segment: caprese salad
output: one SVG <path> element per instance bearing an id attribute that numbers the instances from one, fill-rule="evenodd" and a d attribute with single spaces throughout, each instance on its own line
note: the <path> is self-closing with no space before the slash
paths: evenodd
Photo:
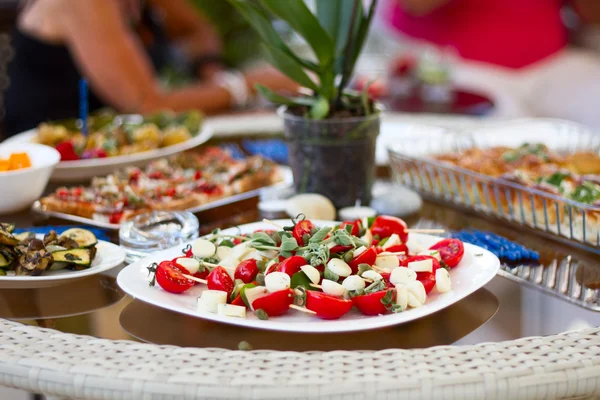
<path id="1" fill-rule="evenodd" d="M 275 226 L 274 230 L 261 230 L 247 234 L 227 234 L 217 230 L 210 235 L 196 240 L 183 249 L 183 256 L 153 264 L 147 268 L 153 276 L 150 285 L 156 284 L 169 293 L 183 293 L 198 284 L 208 285 L 197 301 L 197 312 L 244 318 L 249 309 L 260 319 L 280 316 L 293 309 L 309 313 L 323 319 L 339 319 L 355 307 L 362 313 L 370 316 L 401 312 L 425 304 L 428 294 L 434 290 L 440 293 L 449 292 L 452 287 L 449 271 L 460 263 L 464 253 L 463 243 L 457 239 L 443 239 L 427 249 L 415 241 L 408 242 L 409 230 L 403 219 L 387 216 L 379 216 L 373 218 L 344 222 L 336 226 L 317 226 L 307 219 L 295 219 L 290 226 Z"/>

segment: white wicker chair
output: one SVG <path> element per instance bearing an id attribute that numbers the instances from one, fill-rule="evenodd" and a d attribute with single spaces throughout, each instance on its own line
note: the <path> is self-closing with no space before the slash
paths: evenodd
<path id="1" fill-rule="evenodd" d="M 258 351 L 245 352 L 210 348 L 184 348 L 143 344 L 130 341 L 113 341 L 57 332 L 0 319 L 0 384 L 39 393 L 66 398 L 105 399 L 284 399 L 316 398 L 329 399 L 433 399 L 504 399 L 589 398 L 600 394 L 600 328 L 575 331 L 548 337 L 532 337 L 503 343 L 487 343 L 470 346 L 446 346 L 415 350 L 393 350 L 354 352 L 343 351 L 298 353 L 292 352 Z"/>

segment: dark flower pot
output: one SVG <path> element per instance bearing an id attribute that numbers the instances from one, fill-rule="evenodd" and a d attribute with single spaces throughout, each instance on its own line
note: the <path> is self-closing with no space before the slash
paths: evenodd
<path id="1" fill-rule="evenodd" d="M 319 193 L 330 199 L 337 208 L 352 206 L 358 201 L 363 205 L 369 205 L 371 201 L 372 189 L 375 178 L 375 158 L 376 140 L 380 130 L 380 114 L 378 113 L 363 117 L 355 117 L 321 120 L 312 120 L 288 113 L 286 107 L 281 107 L 278 112 L 284 121 L 284 134 L 288 144 L 290 165 L 293 172 L 295 189 L 299 193 Z"/>

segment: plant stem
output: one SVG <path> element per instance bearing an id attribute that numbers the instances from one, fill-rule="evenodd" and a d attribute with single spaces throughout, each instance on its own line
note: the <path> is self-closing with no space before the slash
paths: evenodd
<path id="1" fill-rule="evenodd" d="M 340 109 L 342 106 L 342 99 L 343 91 L 349 80 L 349 75 L 351 70 L 350 65 L 352 58 L 352 51 L 354 44 L 353 38 L 354 28 L 356 17 L 359 7 L 361 0 L 354 0 L 350 24 L 348 31 L 346 46 L 344 50 L 345 55 L 344 56 L 342 78 L 338 90 L 335 106 L 336 109 Z"/>

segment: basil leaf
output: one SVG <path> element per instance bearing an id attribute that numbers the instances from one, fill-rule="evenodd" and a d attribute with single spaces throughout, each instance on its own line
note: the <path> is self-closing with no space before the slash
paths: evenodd
<path id="1" fill-rule="evenodd" d="M 310 279 L 308 278 L 304 272 L 300 271 L 292 275 L 290 283 L 291 288 L 293 289 L 299 287 L 305 287 L 303 288 L 308 289 L 312 288 Z"/>
<path id="2" fill-rule="evenodd" d="M 282 252 L 290 252 L 296 250 L 298 247 L 297 241 L 292 237 L 291 237 L 286 236 L 282 237 L 282 240 L 280 248 Z"/>
<path id="3" fill-rule="evenodd" d="M 392 304 L 390 308 L 388 309 L 394 313 L 404 312 L 404 308 L 401 305 L 397 304 Z"/>
<path id="4" fill-rule="evenodd" d="M 347 291 L 346 294 L 348 298 L 350 298 L 363 295 L 365 294 L 365 290 L 363 289 L 359 289 L 355 291 Z"/>
<path id="5" fill-rule="evenodd" d="M 367 294 L 378 292 L 384 290 L 386 286 L 384 280 L 377 280 L 365 288 L 364 292 Z"/>
<path id="6" fill-rule="evenodd" d="M 311 266 L 316 267 L 320 265 L 325 265 L 329 259 L 330 255 L 329 249 L 327 246 L 314 243 L 309 243 L 306 250 L 305 248 L 302 252 L 302 255 Z"/>
<path id="7" fill-rule="evenodd" d="M 358 265 L 358 274 L 359 276 L 363 274 L 363 273 L 367 271 L 372 270 L 372 268 L 369 264 L 363 263 L 362 263 Z"/>
<path id="8" fill-rule="evenodd" d="M 232 248 L 236 245 L 230 240 L 224 240 L 219 243 L 219 246 L 230 247 L 228 248 Z"/>
<path id="9" fill-rule="evenodd" d="M 327 227 L 324 227 L 319 230 L 310 238 L 309 243 L 317 243 L 323 241 L 329 232 L 330 232 L 331 228 Z"/>
<path id="10" fill-rule="evenodd" d="M 380 299 L 380 302 L 387 308 L 391 307 L 393 300 L 393 292 L 392 290 L 388 290 L 384 296 Z"/>
<path id="11" fill-rule="evenodd" d="M 351 236 L 344 230 L 338 230 L 334 232 L 334 242 L 340 245 L 345 246 L 354 246 L 354 242 Z"/>
<path id="12" fill-rule="evenodd" d="M 253 245 L 258 245 L 275 246 L 276 242 L 267 234 L 263 232 L 256 232 L 250 236 Z"/>
<path id="13" fill-rule="evenodd" d="M 353 227 L 353 225 L 346 225 L 344 228 L 348 234 L 351 234 Z"/>
<path id="14" fill-rule="evenodd" d="M 324 274 L 324 278 L 332 281 L 336 282 L 339 280 L 339 276 L 331 271 L 328 267 L 325 267 Z"/>
<path id="15" fill-rule="evenodd" d="M 381 240 L 378 244 L 378 246 L 383 247 L 384 244 L 385 246 L 385 243 L 389 240 L 389 236 L 388 238 L 385 238 Z"/>

